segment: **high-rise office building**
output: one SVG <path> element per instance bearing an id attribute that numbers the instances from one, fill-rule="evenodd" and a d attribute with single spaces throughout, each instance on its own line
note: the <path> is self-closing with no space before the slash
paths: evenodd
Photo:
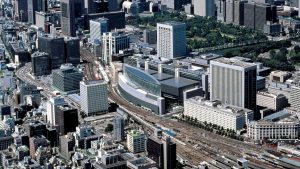
<path id="1" fill-rule="evenodd" d="M 157 55 L 160 57 L 167 58 L 171 59 L 184 56 L 186 55 L 186 27 L 185 23 L 170 21 L 171 22 L 157 23 Z"/>
<path id="2" fill-rule="evenodd" d="M 228 23 L 233 23 L 234 21 L 234 16 L 235 18 L 234 11 L 234 4 L 235 6 L 234 0 L 226 0 L 226 7 L 225 12 L 226 10 L 226 15 L 225 22 Z"/>
<path id="3" fill-rule="evenodd" d="M 257 118 L 260 116 L 256 112 L 256 91 L 257 91 L 256 87 L 257 65 L 241 61 L 235 59 L 223 58 L 219 58 L 210 62 L 210 85 L 211 83 L 210 92 L 210 100 L 218 100 L 222 102 L 222 103 L 249 109 L 254 111 L 255 113 L 254 117 Z"/>
<path id="4" fill-rule="evenodd" d="M 107 83 L 104 81 L 87 81 L 85 80 L 80 82 L 80 88 L 81 104 L 81 108 L 84 112 L 85 114 L 89 116 L 89 115 L 101 113 L 109 111 L 108 110 L 108 98 Z"/>
<path id="5" fill-rule="evenodd" d="M 124 131 L 125 125 L 124 118 L 120 115 L 116 115 L 113 120 L 113 125 L 114 127 L 113 132 L 113 136 L 114 140 L 119 141 L 123 141 L 125 137 L 125 135 Z"/>
<path id="6" fill-rule="evenodd" d="M 300 110 L 300 86 L 296 85 L 294 85 L 290 88 L 292 89 L 291 92 L 289 102 L 292 108 L 299 110 Z"/>
<path id="7" fill-rule="evenodd" d="M 48 1 L 46 0 L 28 0 L 28 22 L 34 24 L 36 23 L 35 12 L 37 11 L 41 11 L 46 12 L 48 10 L 48 6 L 47 6 Z"/>
<path id="8" fill-rule="evenodd" d="M 68 105 L 60 105 L 55 107 L 55 119 L 56 125 L 58 125 L 60 135 L 64 135 L 68 133 L 69 132 L 75 132 L 78 125 L 78 113 L 77 109 L 72 108 Z"/>
<path id="9" fill-rule="evenodd" d="M 244 25 L 247 27 L 252 28 L 250 29 L 262 30 L 264 26 L 267 22 L 268 21 L 272 22 L 276 22 L 277 20 L 277 11 L 276 6 L 271 5 L 267 4 L 251 2 L 249 2 L 244 4 Z"/>
<path id="10" fill-rule="evenodd" d="M 129 151 L 133 153 L 137 153 L 144 152 L 146 147 L 146 142 L 145 138 L 146 140 L 145 134 L 141 131 L 135 130 L 130 131 L 127 135 L 127 146 Z"/>
<path id="11" fill-rule="evenodd" d="M 75 140 L 73 135 L 71 134 L 66 134 L 68 135 L 60 136 L 59 141 L 60 139 L 59 149 L 60 147 L 60 152 L 63 157 L 69 160 L 73 153 L 74 155 Z"/>
<path id="12" fill-rule="evenodd" d="M 217 20 L 222 21 L 220 22 L 225 22 L 226 20 L 226 1 L 224 0 L 218 0 L 216 1 L 217 15 Z"/>
<path id="13" fill-rule="evenodd" d="M 56 125 L 56 119 L 55 116 L 57 107 L 56 109 L 56 107 L 60 105 L 64 105 L 65 103 L 64 98 L 59 96 L 57 97 L 51 97 L 49 101 L 48 100 L 46 108 L 47 112 L 47 122 L 53 125 Z"/>
<path id="14" fill-rule="evenodd" d="M 47 75 L 51 73 L 50 65 L 49 60 L 49 54 L 48 54 L 44 52 L 36 52 L 31 55 L 32 67 L 32 75 L 34 76 L 38 76 Z"/>
<path id="15" fill-rule="evenodd" d="M 248 1 L 238 0 L 218 0 L 216 1 L 217 13 L 217 19 L 220 21 L 228 23 L 232 23 L 236 25 L 243 25 L 244 23 L 244 3 Z"/>
<path id="16" fill-rule="evenodd" d="M 76 27 L 77 23 L 76 22 L 76 18 L 80 17 L 84 12 L 84 1 L 82 0 L 60 0 L 61 14 L 61 24 L 62 32 L 64 35 L 73 36 L 73 37 L 76 36 Z"/>
<path id="17" fill-rule="evenodd" d="M 60 69 L 56 69 L 52 71 L 52 80 L 53 78 L 52 85 L 53 87 L 61 92 L 66 93 L 73 93 L 79 91 L 79 84 L 82 79 L 83 75 L 82 72 L 81 72 L 71 64 L 63 64 L 65 65 L 61 65 Z"/>
<path id="18" fill-rule="evenodd" d="M 170 138 L 169 137 L 165 138 L 159 138 L 150 136 L 147 140 L 147 151 L 148 157 L 155 161 L 158 168 L 169 169 L 177 168 L 176 167 L 176 143 L 172 142 Z"/>
<path id="19" fill-rule="evenodd" d="M 105 1 L 91 0 L 85 0 L 85 5 L 84 3 L 85 9 L 85 13 L 88 14 L 98 13 L 109 12 L 109 2 Z M 115 1 L 113 0 L 108 0 L 111 1 Z"/>
<path id="20" fill-rule="evenodd" d="M 213 0 L 194 0 L 194 14 L 198 16 L 209 17 L 215 16 L 215 4 Z"/>
<path id="21" fill-rule="evenodd" d="M 244 5 L 246 2 L 247 1 L 234 0 L 234 10 L 233 15 L 234 19 L 233 20 L 233 24 L 238 25 L 244 25 Z"/>
<path id="22" fill-rule="evenodd" d="M 147 147 L 147 153 L 148 157 L 155 161 L 157 165 L 158 168 L 163 168 L 164 164 L 164 147 L 163 143 L 160 139 L 153 137 L 148 137 L 147 140 L 147 144 L 146 149 Z"/>
<path id="23" fill-rule="evenodd" d="M 88 30 L 90 25 L 89 21 L 94 19 L 103 18 L 107 18 L 109 21 L 109 31 L 111 31 L 117 29 L 121 29 L 125 28 L 125 12 L 121 11 L 118 11 L 114 12 L 107 12 L 101 13 L 87 14 L 83 16 L 84 25 L 84 29 L 87 30 Z"/>
<path id="24" fill-rule="evenodd" d="M 26 0 L 15 0 L 13 4 L 14 6 L 15 16 L 14 14 L 14 19 L 21 22 L 27 22 L 28 20 L 28 4 Z"/>
<path id="25" fill-rule="evenodd" d="M 186 3 L 191 3 L 191 0 L 165 0 L 161 1 L 162 6 L 163 5 L 166 5 L 167 7 L 168 8 L 174 10 L 178 10 L 182 8 L 182 6 L 188 4 Z"/>
<path id="26" fill-rule="evenodd" d="M 50 60 L 50 68 L 53 69 L 59 68 L 61 64 L 65 63 L 65 58 L 64 43 L 64 39 L 63 37 L 59 37 L 47 35 L 43 35 L 38 37 L 38 49 L 40 52 L 44 52 L 49 54 Z"/>
<path id="27" fill-rule="evenodd" d="M 129 48 L 129 36 L 126 34 L 122 32 L 119 32 L 115 31 L 117 32 L 112 32 L 104 33 L 102 36 L 102 59 L 105 64 L 110 64 L 112 61 L 112 55 L 120 52 L 118 51 L 120 50 Z"/>
<path id="28" fill-rule="evenodd" d="M 146 43 L 152 44 L 156 44 L 157 42 L 157 30 L 151 30 L 145 29 L 143 32 L 143 41 Z"/>
<path id="29" fill-rule="evenodd" d="M 65 55 L 65 63 L 70 63 L 75 65 L 80 63 L 80 39 L 76 37 L 67 37 L 64 39 L 65 45 L 64 43 Z"/>
<path id="30" fill-rule="evenodd" d="M 34 157 L 37 149 L 39 148 L 37 147 L 43 146 L 41 147 L 46 147 L 50 146 L 50 144 L 49 140 L 48 140 L 43 136 L 33 136 L 35 137 L 31 137 L 29 140 L 30 154 L 31 157 Z"/>
<path id="31" fill-rule="evenodd" d="M 176 155 L 176 143 L 172 142 L 170 137 L 168 137 L 163 140 L 164 150 L 164 169 L 172 169 L 176 168 L 176 160 L 177 156 Z"/>
<path id="32" fill-rule="evenodd" d="M 100 41 L 101 41 L 101 35 L 106 32 L 108 32 L 109 26 L 109 20 L 105 18 L 101 18 L 94 20 L 90 20 L 90 36 L 89 40 L 91 43 L 95 43 L 95 40 Z"/>

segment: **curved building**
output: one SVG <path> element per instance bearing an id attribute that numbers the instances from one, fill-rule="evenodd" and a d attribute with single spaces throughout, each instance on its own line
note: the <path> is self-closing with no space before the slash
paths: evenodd
<path id="1" fill-rule="evenodd" d="M 161 115 L 165 113 L 165 100 L 161 95 L 161 87 L 160 82 L 148 73 L 144 71 L 134 67 L 124 64 L 123 67 L 123 73 L 120 73 L 119 76 L 118 86 L 120 94 L 127 100 L 137 105 L 147 109 L 150 110 L 156 114 Z"/>

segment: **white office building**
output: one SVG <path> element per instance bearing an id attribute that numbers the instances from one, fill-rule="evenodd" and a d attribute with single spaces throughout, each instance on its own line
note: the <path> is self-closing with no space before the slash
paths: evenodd
<path id="1" fill-rule="evenodd" d="M 89 116 L 95 114 L 104 113 L 108 111 L 108 97 L 107 84 L 105 81 L 101 80 L 99 81 L 82 81 L 80 82 L 80 86 L 81 108 L 85 114 Z"/>
<path id="2" fill-rule="evenodd" d="M 215 16 L 215 4 L 213 0 L 194 0 L 194 14 L 198 16 L 201 16 L 206 17 L 211 16 L 209 17 Z"/>
<path id="3" fill-rule="evenodd" d="M 170 21 L 169 22 L 159 23 L 157 23 L 157 55 L 160 57 L 171 59 L 184 56 L 186 55 L 186 25 L 185 23 Z"/>
<path id="4" fill-rule="evenodd" d="M 218 100 L 225 104 L 236 106 L 253 110 L 255 112 L 256 108 L 257 80 L 257 65 L 250 63 L 241 61 L 237 59 L 229 58 L 222 58 L 224 57 L 215 59 L 210 62 L 210 98 L 213 102 L 213 100 Z M 260 118 L 260 115 L 257 113 L 253 115 L 256 119 Z"/>
<path id="5" fill-rule="evenodd" d="M 135 130 L 130 131 L 127 135 L 127 146 L 129 151 L 133 153 L 137 153 L 144 152 L 146 147 L 146 138 L 145 134 L 141 131 Z"/>
<path id="6" fill-rule="evenodd" d="M 120 50 L 127 49 L 129 48 L 129 36 L 126 34 L 122 32 L 116 32 L 118 31 L 114 32 L 102 33 L 102 61 L 106 64 L 110 64 L 112 61 L 112 55 L 115 54 L 119 53 Z"/>
<path id="7" fill-rule="evenodd" d="M 291 90 L 289 102 L 292 108 L 298 110 L 299 112 L 300 108 L 300 86 L 298 85 L 293 85 L 291 88 Z"/>
<path id="8" fill-rule="evenodd" d="M 46 105 L 47 109 L 46 107 L 47 113 L 47 122 L 53 125 L 56 125 L 55 118 L 55 108 L 58 106 L 63 105 L 65 104 L 64 99 L 65 98 L 58 96 L 54 96 L 56 97 L 51 97 L 49 101 L 48 101 Z"/>
<path id="9" fill-rule="evenodd" d="M 284 110 L 283 110 L 265 117 L 264 119 L 257 121 L 252 121 L 248 124 L 247 129 L 247 133 L 249 138 L 256 140 L 271 139 L 298 139 L 300 134 L 300 121 L 298 117 L 298 116 L 290 114 Z"/>
<path id="10" fill-rule="evenodd" d="M 99 18 L 95 20 L 90 20 L 90 35 L 89 42 L 94 44 L 94 43 L 98 41 L 100 44 L 101 39 L 101 35 L 106 32 L 108 32 L 109 25 L 108 20 L 107 18 Z"/>
<path id="11" fill-rule="evenodd" d="M 242 129 L 245 125 L 248 122 L 253 120 L 253 111 L 251 110 L 238 107 L 235 107 L 222 104 L 221 103 L 220 101 L 212 101 L 206 100 L 202 97 L 197 96 L 184 100 L 184 115 L 191 116 L 189 117 L 197 118 L 198 121 L 210 123 L 223 127 L 226 129 L 231 129 L 236 131 Z"/>
<path id="12" fill-rule="evenodd" d="M 276 94 L 270 93 L 266 91 L 258 91 L 257 96 L 257 105 L 263 107 L 267 107 L 265 108 L 271 109 L 275 111 L 278 111 L 283 109 L 287 106 L 288 102 L 287 98 L 282 94 Z"/>

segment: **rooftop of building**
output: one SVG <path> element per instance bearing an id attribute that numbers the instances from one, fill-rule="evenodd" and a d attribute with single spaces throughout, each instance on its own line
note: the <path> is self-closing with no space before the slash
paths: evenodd
<path id="1" fill-rule="evenodd" d="M 93 85 L 102 84 L 106 84 L 107 82 L 103 80 L 84 80 L 80 82 L 86 85 Z"/>
<path id="2" fill-rule="evenodd" d="M 38 57 L 42 56 L 49 55 L 48 53 L 37 51 L 38 52 L 34 52 L 31 56 L 32 57 Z"/>
<path id="3" fill-rule="evenodd" d="M 127 161 L 137 167 L 141 167 L 156 164 L 154 163 L 156 162 L 151 159 L 147 157 L 141 157 Z"/>
<path id="4" fill-rule="evenodd" d="M 69 110 L 77 110 L 67 104 L 63 104 L 65 105 L 58 105 L 58 108 L 64 111 Z"/>
<path id="5" fill-rule="evenodd" d="M 186 87 L 193 85 L 199 85 L 199 82 L 194 80 L 189 79 L 181 77 L 174 77 L 166 80 L 162 80 L 160 83 L 163 85 L 169 86 L 177 88 L 181 88 Z"/>
<path id="6" fill-rule="evenodd" d="M 271 75 L 274 76 L 288 76 L 292 75 L 290 72 L 286 71 L 274 70 L 276 71 L 272 71 L 270 74 L 271 77 Z"/>
<path id="7" fill-rule="evenodd" d="M 158 23 L 159 24 L 163 24 L 171 26 L 181 26 L 186 24 L 182 22 L 172 21 L 164 21 L 166 22 Z"/>
<path id="8" fill-rule="evenodd" d="M 174 76 L 164 73 L 155 73 L 157 74 L 153 74 L 151 75 L 159 81 L 170 79 L 174 77 Z"/>
<path id="9" fill-rule="evenodd" d="M 245 68 L 249 68 L 254 66 L 257 67 L 255 64 L 242 61 L 239 59 L 232 58 L 228 58 L 220 57 L 222 58 L 218 58 L 214 60 L 211 61 L 213 62 L 217 62 L 230 65 L 241 67 Z"/>
<path id="10" fill-rule="evenodd" d="M 130 130 L 132 131 L 128 132 L 128 136 L 129 135 L 133 137 L 138 137 L 142 135 L 144 135 L 144 133 L 142 131 L 138 130 Z"/>
<path id="11" fill-rule="evenodd" d="M 208 100 L 205 100 L 205 98 L 199 96 L 195 96 L 195 97 L 190 98 L 186 100 L 203 106 L 210 107 L 217 110 L 227 113 L 231 115 L 239 116 L 240 115 L 251 112 L 253 111 L 251 110 L 239 107 L 229 105 L 225 104 L 222 104 L 221 101 L 216 100 L 212 101 Z"/>
<path id="12" fill-rule="evenodd" d="M 263 121 L 272 122 L 292 122 L 299 121 L 298 117 L 294 115 L 293 115 L 285 110 L 282 110 L 267 116 L 262 119 Z"/>
<path id="13" fill-rule="evenodd" d="M 260 95 L 261 95 L 274 98 L 285 97 L 283 94 L 280 94 L 272 93 L 266 90 L 262 91 L 258 91 L 257 94 Z"/>
<path id="14" fill-rule="evenodd" d="M 102 17 L 100 18 L 89 20 L 91 21 L 98 22 L 105 21 L 109 21 L 109 19 Z"/>

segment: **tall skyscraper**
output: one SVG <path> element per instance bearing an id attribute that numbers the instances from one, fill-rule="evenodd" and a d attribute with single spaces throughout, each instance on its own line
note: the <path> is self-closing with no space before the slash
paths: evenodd
<path id="1" fill-rule="evenodd" d="M 146 145 L 148 157 L 155 161 L 157 165 L 158 168 L 163 168 L 164 164 L 164 147 L 163 143 L 160 139 L 153 137 L 148 137 L 147 142 L 147 147 Z"/>
<path id="2" fill-rule="evenodd" d="M 259 118 L 259 114 L 256 113 L 256 91 L 257 91 L 256 87 L 257 65 L 233 59 L 225 58 L 219 58 L 210 62 L 210 79 L 211 83 L 210 92 L 210 100 L 218 100 L 225 104 L 236 106 L 249 109 L 255 112 L 254 118 Z"/>
<path id="3" fill-rule="evenodd" d="M 234 14 L 234 0 L 226 0 L 226 15 L 225 22 L 228 23 L 233 23 L 235 15 Z"/>
<path id="4" fill-rule="evenodd" d="M 186 27 L 185 23 L 170 21 L 171 22 L 157 23 L 157 55 L 160 57 L 172 59 L 177 57 L 181 57 L 186 55 Z"/>
<path id="5" fill-rule="evenodd" d="M 61 23 L 62 33 L 65 35 L 72 36 L 76 36 L 76 27 L 77 23 L 76 22 L 76 18 L 80 17 L 84 12 L 84 1 L 82 0 L 60 0 L 61 14 Z"/>
<path id="6" fill-rule="evenodd" d="M 14 6 L 15 14 L 14 16 L 15 20 L 22 22 L 27 22 L 28 20 L 28 4 L 26 0 L 15 0 L 13 4 Z"/>
<path id="7" fill-rule="evenodd" d="M 125 137 L 125 135 L 124 131 L 125 125 L 124 118 L 120 115 L 116 115 L 113 120 L 113 125 L 114 127 L 113 132 L 113 136 L 114 140 L 119 141 L 123 141 Z"/>
<path id="8" fill-rule="evenodd" d="M 60 135 L 64 135 L 68 133 L 69 132 L 75 132 L 78 125 L 78 113 L 77 109 L 72 108 L 68 105 L 60 105 L 55 107 L 55 119 L 56 125 L 58 125 Z"/>
<path id="9" fill-rule="evenodd" d="M 217 19 L 222 22 L 225 22 L 226 20 L 226 0 L 218 0 L 216 1 L 217 15 Z"/>
<path id="10" fill-rule="evenodd" d="M 85 0 L 85 13 L 88 14 L 98 13 L 109 12 L 109 4 L 110 2 L 105 1 L 89 0 Z M 114 0 L 108 0 L 111 1 L 116 1 Z"/>
<path id="11" fill-rule="evenodd" d="M 176 143 L 172 142 L 170 138 L 169 137 L 165 138 L 152 137 L 152 136 L 147 139 L 147 152 L 148 156 L 156 162 L 158 168 L 169 169 L 177 168 L 176 167 Z"/>
<path id="12" fill-rule="evenodd" d="M 35 12 L 37 11 L 41 11 L 46 12 L 48 10 L 48 6 L 47 6 L 48 1 L 46 0 L 28 0 L 28 22 L 34 24 L 36 23 Z"/>
<path id="13" fill-rule="evenodd" d="M 277 11 L 276 6 L 271 5 L 262 3 L 249 2 L 244 4 L 244 25 L 247 27 L 252 28 L 250 29 L 262 30 L 267 21 L 276 22 L 277 20 Z"/>
<path id="14" fill-rule="evenodd" d="M 234 17 L 233 24 L 238 25 L 244 25 L 244 5 L 246 1 L 234 0 L 234 10 L 233 15 Z"/>
<path id="15" fill-rule="evenodd" d="M 65 103 L 64 98 L 62 97 L 51 97 L 49 101 L 47 103 L 47 122 L 53 125 L 56 125 L 56 121 L 54 120 L 56 120 L 55 116 L 57 108 L 55 107 L 62 105 L 66 104 Z"/>
<path id="16" fill-rule="evenodd" d="M 163 141 L 164 149 L 164 169 L 172 169 L 176 168 L 176 157 L 177 159 L 176 152 L 176 143 L 172 142 L 170 137 L 168 137 Z"/>
<path id="17" fill-rule="evenodd" d="M 65 63 L 65 58 L 64 43 L 64 39 L 63 37 L 59 37 L 47 35 L 43 35 L 38 37 L 38 49 L 40 52 L 44 52 L 49 54 L 50 60 L 49 59 L 50 64 L 50 68 L 53 69 L 59 68 L 61 64 Z"/>
<path id="18" fill-rule="evenodd" d="M 73 93 L 79 91 L 79 84 L 82 79 L 83 75 L 81 71 L 80 71 L 71 64 L 63 64 L 65 65 L 61 65 L 60 69 L 56 69 L 52 71 L 52 86 L 56 89 L 67 94 L 69 93 Z"/>
<path id="19" fill-rule="evenodd" d="M 80 82 L 80 88 L 81 104 L 81 108 L 84 112 L 85 114 L 89 116 L 95 114 L 106 112 L 108 111 L 108 99 L 107 84 L 106 82 L 101 80 L 99 81 L 87 81 L 85 80 Z"/>
<path id="20" fill-rule="evenodd" d="M 289 102 L 292 108 L 299 110 L 300 110 L 300 86 L 296 85 L 295 85 L 291 87 L 292 90 L 290 96 Z"/>
<path id="21" fill-rule="evenodd" d="M 32 67 L 32 75 L 37 76 L 47 75 L 51 73 L 49 57 L 49 54 L 48 54 L 44 52 L 36 52 L 31 55 Z"/>
<path id="22" fill-rule="evenodd" d="M 76 65 L 80 63 L 80 39 L 76 37 L 66 37 L 64 40 L 65 57 L 65 63 L 70 63 Z"/>
<path id="23" fill-rule="evenodd" d="M 112 62 L 112 55 L 120 52 L 118 51 L 120 50 L 129 48 L 129 36 L 126 34 L 122 32 L 107 32 L 109 33 L 104 33 L 102 36 L 102 61 L 103 59 L 104 63 L 109 64 Z"/>
<path id="24" fill-rule="evenodd" d="M 101 41 L 101 35 L 106 32 L 108 32 L 109 26 L 109 20 L 105 18 L 101 18 L 94 20 L 90 20 L 90 36 L 89 40 L 91 43 L 95 43 L 95 40 L 100 41 Z"/>
<path id="25" fill-rule="evenodd" d="M 214 0 L 194 0 L 194 14 L 198 16 L 204 16 L 202 17 L 211 16 L 209 17 L 215 16 L 215 4 Z"/>

